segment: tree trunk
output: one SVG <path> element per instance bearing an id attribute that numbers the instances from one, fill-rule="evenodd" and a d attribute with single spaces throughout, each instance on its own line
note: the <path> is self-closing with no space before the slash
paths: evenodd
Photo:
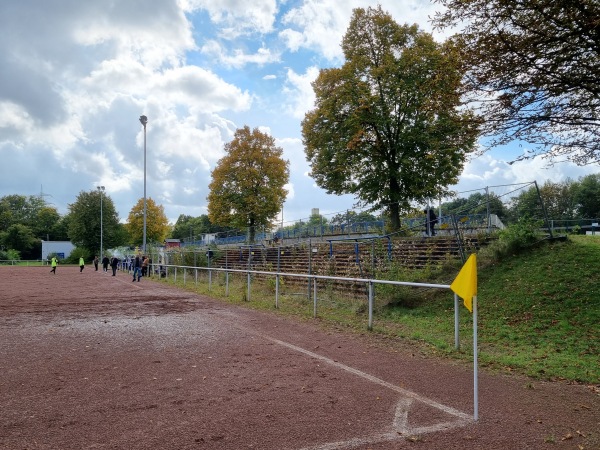
<path id="1" fill-rule="evenodd" d="M 392 231 L 398 231 L 400 228 L 400 221 L 399 208 L 398 203 L 391 203 L 389 208 L 390 218 L 391 227 Z"/>
<path id="2" fill-rule="evenodd" d="M 250 244 L 254 244 L 255 240 L 255 236 L 256 232 L 255 227 L 255 221 L 254 219 L 250 219 L 249 224 L 249 242 Z"/>

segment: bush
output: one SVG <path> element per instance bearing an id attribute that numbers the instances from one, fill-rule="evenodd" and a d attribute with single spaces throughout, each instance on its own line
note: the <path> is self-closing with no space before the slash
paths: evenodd
<path id="1" fill-rule="evenodd" d="M 88 249 L 81 247 L 77 247 L 71 252 L 72 253 L 61 262 L 64 264 L 79 264 L 79 257 L 83 256 L 85 262 L 89 262 L 93 260 L 92 253 Z"/>
<path id="2" fill-rule="evenodd" d="M 497 241 L 490 245 L 490 249 L 493 253 L 494 257 L 499 260 L 505 257 L 517 254 L 537 243 L 541 240 L 540 229 L 544 222 L 526 217 L 520 219 L 515 223 L 508 226 L 499 232 Z"/>
<path id="3" fill-rule="evenodd" d="M 21 259 L 19 251 L 12 249 L 8 249 L 10 250 L 0 250 L 0 261 L 10 261 L 17 260 L 17 261 Z"/>
<path id="4" fill-rule="evenodd" d="M 269 292 L 274 293 L 275 293 L 276 289 L 276 277 L 272 276 L 274 277 L 269 276 L 266 280 L 266 287 Z M 285 285 L 284 279 L 281 275 L 279 278 L 279 289 L 281 293 L 281 291 Z M 268 271 L 273 270 L 271 269 L 267 269 Z"/>

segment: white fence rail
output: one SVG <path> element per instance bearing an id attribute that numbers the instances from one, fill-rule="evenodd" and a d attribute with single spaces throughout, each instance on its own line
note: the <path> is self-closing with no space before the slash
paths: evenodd
<path id="1" fill-rule="evenodd" d="M 208 276 L 208 287 L 211 291 L 213 272 L 220 272 L 225 274 L 225 295 L 229 296 L 229 274 L 246 274 L 247 291 L 246 300 L 251 300 L 252 275 L 259 275 L 275 278 L 275 307 L 279 308 L 280 296 L 280 281 L 282 277 L 305 279 L 309 287 L 312 286 L 313 311 L 313 317 L 317 317 L 318 301 L 318 280 L 329 280 L 344 283 L 361 283 L 368 287 L 368 329 L 372 330 L 373 324 L 374 286 L 379 285 L 390 285 L 440 289 L 450 289 L 450 285 L 386 280 L 363 278 L 351 278 L 332 276 L 278 272 L 241 269 L 231 269 L 173 265 L 164 265 L 152 264 L 151 275 L 159 274 L 168 279 L 172 277 L 174 282 L 177 282 L 178 272 L 183 279 L 183 284 L 187 284 L 187 274 L 191 272 L 194 276 L 194 283 L 198 285 L 198 271 L 206 272 Z M 456 322 L 455 338 L 458 347 L 458 325 Z M 455 306 L 458 302 L 455 294 Z M 458 308 L 455 308 L 457 315 Z"/>

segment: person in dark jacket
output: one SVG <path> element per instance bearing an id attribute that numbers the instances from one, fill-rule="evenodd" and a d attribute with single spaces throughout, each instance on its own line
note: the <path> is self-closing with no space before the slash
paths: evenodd
<path id="1" fill-rule="evenodd" d="M 106 272 L 108 271 L 109 260 L 108 256 L 104 256 L 102 260 L 103 271 Z"/>
<path id="2" fill-rule="evenodd" d="M 116 272 L 118 267 L 119 261 L 119 259 L 118 258 L 113 256 L 110 263 L 112 270 L 112 276 L 116 276 Z"/>
<path id="3" fill-rule="evenodd" d="M 136 280 L 136 275 L 137 277 L 137 281 L 139 282 L 141 278 L 142 274 L 141 269 L 142 264 L 141 259 L 139 255 L 136 255 L 136 256 L 133 262 L 133 280 L 131 281 L 135 282 Z"/>
<path id="4" fill-rule="evenodd" d="M 427 207 L 424 211 L 426 218 L 425 224 L 426 228 L 426 235 L 429 236 L 435 236 L 435 225 L 438 221 L 437 217 L 432 207 Z"/>

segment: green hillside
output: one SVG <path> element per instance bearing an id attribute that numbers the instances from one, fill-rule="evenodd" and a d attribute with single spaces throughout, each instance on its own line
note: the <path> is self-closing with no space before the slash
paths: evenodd
<path id="1" fill-rule="evenodd" d="M 595 384 L 600 383 L 600 283 L 598 276 L 600 265 L 600 236 L 571 236 L 567 241 L 541 244 L 535 248 L 493 263 L 486 259 L 485 252 L 479 257 L 478 288 L 478 334 L 480 363 L 490 368 L 519 373 L 543 379 L 562 379 Z M 379 317 L 377 330 L 400 335 L 423 343 L 432 351 L 454 357 L 472 358 L 472 317 L 464 307 L 460 311 L 461 350 L 457 352 L 454 347 L 453 303 L 438 296 L 420 301 L 411 307 L 396 305 L 383 308 L 384 324 Z"/>

